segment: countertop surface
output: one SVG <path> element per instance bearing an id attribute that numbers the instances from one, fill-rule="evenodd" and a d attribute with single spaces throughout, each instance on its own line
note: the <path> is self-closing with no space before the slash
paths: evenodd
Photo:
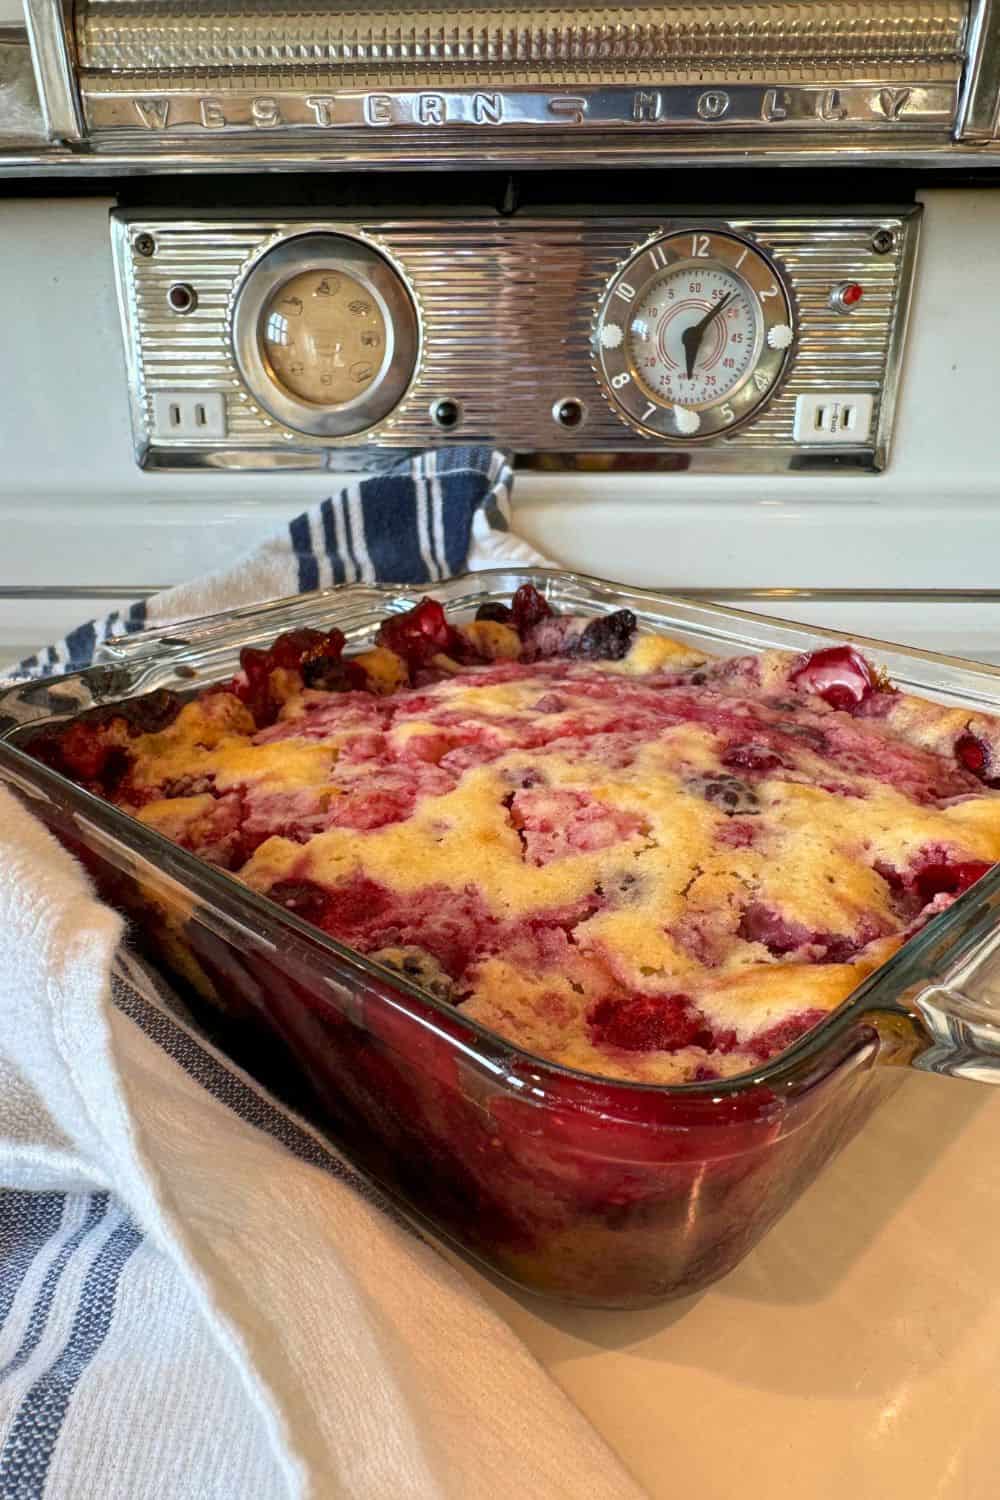
<path id="1" fill-rule="evenodd" d="M 464 1268 L 655 1498 L 694 1496 L 705 1500 L 994 1500 L 1000 1493 L 1000 1092 L 983 1085 L 913 1074 L 742 1264 L 709 1291 L 647 1311 L 619 1313 L 572 1309 L 517 1296 Z"/>

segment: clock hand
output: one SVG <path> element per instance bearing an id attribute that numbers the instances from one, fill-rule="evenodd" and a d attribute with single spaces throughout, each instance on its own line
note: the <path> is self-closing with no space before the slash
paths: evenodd
<path id="1" fill-rule="evenodd" d="M 716 303 L 699 322 L 684 330 L 682 334 L 682 344 L 686 358 L 686 378 L 693 378 L 694 366 L 705 331 L 711 323 L 723 310 L 732 299 L 735 293 L 729 292 Z"/>
<path id="2" fill-rule="evenodd" d="M 700 343 L 700 333 L 701 323 L 683 330 L 681 338 L 686 361 L 685 377 L 689 380 L 693 378 L 694 366 Z"/>

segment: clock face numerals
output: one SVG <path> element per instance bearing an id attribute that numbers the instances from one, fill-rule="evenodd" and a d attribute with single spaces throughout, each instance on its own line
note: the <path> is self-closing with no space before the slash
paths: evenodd
<path id="1" fill-rule="evenodd" d="M 643 245 L 607 286 L 595 331 L 595 362 L 606 396 L 627 420 L 651 436 L 684 441 L 714 436 L 746 422 L 768 399 L 780 380 L 793 338 L 790 299 L 774 266 L 758 249 L 733 235 L 685 229 Z"/>

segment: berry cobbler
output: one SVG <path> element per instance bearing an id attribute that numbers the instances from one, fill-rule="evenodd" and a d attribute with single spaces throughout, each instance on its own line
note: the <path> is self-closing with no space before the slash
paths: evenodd
<path id="1" fill-rule="evenodd" d="M 672 1084 L 723 1078 L 753 1070 L 815 1026 L 931 916 L 950 904 L 1000 857 L 1000 721 L 899 693 L 851 646 L 715 660 L 667 637 L 639 632 L 629 610 L 592 618 L 556 614 L 529 583 L 506 605 L 486 603 L 472 623 L 453 625 L 433 598 L 383 622 L 374 648 L 347 656 L 339 631 L 295 630 L 266 650 L 244 649 L 238 676 L 183 703 L 166 693 L 81 718 L 46 745 L 45 756 L 84 785 L 353 949 L 391 968 L 524 1050 L 569 1067 L 610 1078 Z"/>

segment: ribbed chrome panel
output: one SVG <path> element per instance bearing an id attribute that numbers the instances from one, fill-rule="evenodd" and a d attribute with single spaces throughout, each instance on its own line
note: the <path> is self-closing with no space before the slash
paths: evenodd
<path id="1" fill-rule="evenodd" d="M 84 0 L 76 9 L 77 50 L 81 67 L 89 72 L 140 75 L 145 86 L 167 86 L 170 74 L 192 77 L 203 88 L 248 87 L 247 72 L 262 86 L 290 87 L 332 77 L 360 86 L 439 82 L 457 73 L 481 82 L 485 69 L 493 83 L 622 82 L 655 70 L 661 80 L 725 68 L 730 78 L 764 71 L 814 69 L 871 78 L 896 65 L 920 65 L 924 79 L 958 76 L 968 7 L 962 0 L 847 0 L 827 5 L 790 0 L 760 0 L 756 3 L 646 5 L 639 3 L 573 6 L 489 3 L 462 6 L 366 5 L 302 6 L 290 0 L 253 4 L 238 0 L 203 0 L 179 5 L 173 0 Z"/>
<path id="2" fill-rule="evenodd" d="M 486 437 L 520 451 L 650 451 L 651 443 L 627 428 L 603 400 L 590 367 L 590 324 L 603 288 L 617 266 L 652 232 L 696 221 L 665 218 L 622 221 L 365 222 L 354 225 L 388 250 L 411 282 L 423 319 L 424 352 L 414 387 L 394 415 L 366 440 L 369 446 L 414 447 Z M 700 216 L 698 225 L 732 228 L 753 238 L 781 263 L 796 304 L 798 342 L 789 376 L 776 398 L 748 428 L 699 452 L 728 454 L 726 465 L 797 452 L 792 435 L 795 398 L 804 391 L 871 392 L 878 410 L 893 381 L 909 239 L 917 230 L 913 217 L 893 215 L 822 219 Z M 321 445 L 283 428 L 256 405 L 242 384 L 230 348 L 226 310 L 245 262 L 271 237 L 297 227 L 289 221 L 207 224 L 132 220 L 118 225 L 117 247 L 134 381 L 133 400 L 140 447 L 149 443 L 153 394 L 167 390 L 223 391 L 229 438 L 201 445 L 206 455 L 217 450 L 314 450 Z M 828 298 L 833 285 L 854 278 L 866 289 L 860 309 L 847 317 L 830 309 Z M 198 290 L 198 309 L 184 318 L 170 313 L 165 294 L 174 281 L 188 281 Z M 439 398 L 461 402 L 465 421 L 454 433 L 441 433 L 430 420 L 430 409 Z M 568 433 L 555 422 L 552 406 L 573 397 L 586 406 L 585 423 Z M 874 254 L 871 235 L 884 226 L 895 232 L 895 248 L 887 254 Z M 150 258 L 134 253 L 135 235 L 152 234 L 157 249 Z M 888 423 L 880 420 L 869 449 L 885 447 Z M 327 227 L 350 233 L 352 226 L 340 221 Z"/>

